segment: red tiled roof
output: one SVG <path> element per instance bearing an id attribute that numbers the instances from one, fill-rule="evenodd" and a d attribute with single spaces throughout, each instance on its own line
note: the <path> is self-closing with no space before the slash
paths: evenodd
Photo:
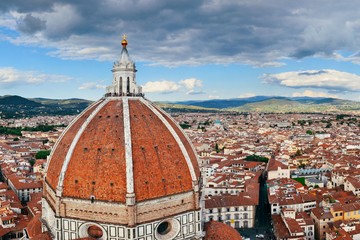
<path id="1" fill-rule="evenodd" d="M 31 240 L 52 240 L 51 236 L 50 236 L 49 232 L 45 232 L 40 234 L 36 236 L 35 235 L 32 239 L 31 237 Z"/>
<path id="2" fill-rule="evenodd" d="M 52 189 L 56 189 L 65 157 L 74 138 L 81 127 L 85 126 L 73 151 L 65 174 L 63 196 L 65 197 L 84 198 L 88 199 L 92 195 L 98 200 L 106 201 L 121 202 L 125 203 L 125 196 L 127 187 L 126 178 L 125 140 L 124 132 L 123 103 L 117 99 L 109 99 L 109 102 L 105 103 L 98 112 L 94 113 L 95 108 L 104 100 L 101 100 L 92 107 L 84 111 L 80 117 L 73 122 L 59 141 L 51 156 L 46 180 Z M 164 113 L 160 110 L 151 108 L 138 99 L 129 99 L 129 110 L 135 197 L 137 202 L 191 191 L 193 186 L 189 168 L 194 168 L 197 179 L 201 176 L 196 156 L 191 144 L 178 126 Z M 180 146 L 168 128 L 170 125 L 189 155 L 192 166 L 189 166 Z M 89 115 L 96 114 L 87 124 L 83 125 Z M 168 125 L 163 122 L 157 114 L 165 118 Z"/>
<path id="3" fill-rule="evenodd" d="M 38 188 L 42 188 L 42 182 L 40 181 L 36 181 L 28 179 L 20 178 L 14 175 L 15 176 L 10 176 L 8 179 L 14 186 L 17 190 L 26 189 Z"/>
<path id="4" fill-rule="evenodd" d="M 253 197 L 247 196 L 243 194 L 238 195 L 240 196 L 234 195 L 213 196 L 212 197 L 205 200 L 205 207 L 208 208 L 228 207 L 233 206 L 250 206 L 257 205 L 258 201 L 257 196 Z"/>
<path id="5" fill-rule="evenodd" d="M 204 240 L 242 240 L 242 238 L 240 234 L 233 228 L 232 227 L 222 223 L 214 221 L 211 221 L 205 224 L 205 230 L 206 234 Z"/>
<path id="6" fill-rule="evenodd" d="M 311 209 L 311 211 L 318 220 L 323 219 L 333 218 L 333 216 L 331 212 L 329 211 L 324 211 L 324 209 L 319 207 Z"/>
<path id="7" fill-rule="evenodd" d="M 41 234 L 42 232 L 42 225 L 40 219 L 41 214 L 37 214 L 36 216 L 31 219 L 26 228 L 28 234 L 31 240 L 32 239 L 36 236 Z"/>
<path id="8" fill-rule="evenodd" d="M 9 228 L 4 228 L 0 226 L 0 237 L 2 237 L 6 234 L 10 232 L 12 230 Z"/>

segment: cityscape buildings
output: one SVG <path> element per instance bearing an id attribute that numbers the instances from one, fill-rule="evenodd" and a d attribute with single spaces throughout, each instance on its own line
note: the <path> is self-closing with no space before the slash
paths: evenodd
<path id="1" fill-rule="evenodd" d="M 120 60 L 113 65 L 113 80 L 104 97 L 90 106 L 78 116 L 53 116 L 24 119 L 0 119 L 1 126 L 11 129 L 22 127 L 35 127 L 42 124 L 57 126 L 51 131 L 22 131 L 20 135 L 0 134 L 0 160 L 2 182 L 0 186 L 0 237 L 5 239 L 202 239 L 274 238 L 279 239 L 358 239 L 360 235 L 360 202 L 358 197 L 360 190 L 360 121 L 359 116 L 326 113 L 280 114 L 220 112 L 202 113 L 185 113 L 172 112 L 171 116 L 146 99 L 136 81 L 136 68 L 127 51 L 127 42 L 124 38 Z M 39 152 L 48 153 L 51 149 L 51 156 L 34 159 Z"/>

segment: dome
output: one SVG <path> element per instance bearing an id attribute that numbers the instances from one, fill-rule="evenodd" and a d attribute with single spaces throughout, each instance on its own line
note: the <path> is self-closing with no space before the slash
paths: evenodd
<path id="1" fill-rule="evenodd" d="M 206 234 L 204 240 L 242 240 L 242 238 L 240 234 L 233 228 L 223 223 L 214 221 L 209 221 L 211 222 L 206 223 L 205 228 Z"/>
<path id="2" fill-rule="evenodd" d="M 136 66 L 131 60 L 124 44 L 119 61 L 114 64 L 112 85 L 108 86 L 105 96 L 84 110 L 64 131 L 52 149 L 46 171 L 42 203 L 42 219 L 45 227 L 55 239 L 81 239 L 92 238 L 105 240 L 112 239 L 148 239 L 167 240 L 182 237 L 186 239 L 202 239 L 202 210 L 200 202 L 200 171 L 197 156 L 191 143 L 182 130 L 169 115 L 144 98 L 141 87 L 136 85 Z"/>
<path id="3" fill-rule="evenodd" d="M 77 117 L 65 131 L 55 146 L 52 152 L 46 176 L 46 183 L 55 193 L 57 189 L 59 197 L 126 204 L 126 194 L 134 193 L 135 203 L 194 191 L 194 183 L 199 181 L 200 173 L 197 159 L 191 144 L 183 132 L 167 114 L 142 97 L 108 97 L 100 100 L 92 105 Z"/>

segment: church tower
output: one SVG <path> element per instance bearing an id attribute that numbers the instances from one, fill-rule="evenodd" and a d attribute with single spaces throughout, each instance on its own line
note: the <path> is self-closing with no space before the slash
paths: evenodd
<path id="1" fill-rule="evenodd" d="M 127 41 L 124 37 L 120 60 L 114 63 L 112 85 L 108 87 L 105 96 L 90 106 L 77 116 L 62 134 L 50 154 L 44 185 L 42 208 L 43 232 L 48 231 L 52 238 L 61 240 L 87 238 L 109 240 L 144 240 L 203 239 L 202 214 L 200 202 L 201 177 L 197 156 L 191 143 L 182 130 L 168 114 L 143 97 L 141 89 L 136 83 L 136 68 L 127 51 Z"/>

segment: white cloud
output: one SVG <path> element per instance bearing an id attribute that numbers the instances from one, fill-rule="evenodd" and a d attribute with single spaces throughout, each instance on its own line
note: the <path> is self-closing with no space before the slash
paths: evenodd
<path id="1" fill-rule="evenodd" d="M 202 87 L 202 81 L 198 79 L 194 78 L 188 78 L 190 79 L 181 80 L 179 83 L 189 90 L 194 90 L 195 87 Z"/>
<path id="2" fill-rule="evenodd" d="M 333 58 L 336 51 L 357 52 L 360 46 L 360 22 L 358 18 L 358 4 L 352 0 L 328 0 L 326 6 L 322 2 L 306 1 L 297 2 L 289 1 L 222 1 L 218 0 L 202 1 L 185 0 L 180 2 L 159 0 L 137 1 L 126 0 L 118 1 L 113 0 L 63 1 L 15 1 L 0 1 L 0 26 L 15 31 L 4 38 L 14 43 L 43 47 L 57 57 L 69 59 L 79 59 L 77 52 L 83 51 L 82 59 L 113 59 L 117 54 L 121 34 L 127 31 L 132 46 L 136 46 L 140 54 L 133 57 L 136 61 L 141 60 L 150 64 L 175 65 L 195 65 L 211 63 L 224 64 L 238 62 L 259 66 L 281 66 L 286 58 L 299 58 L 322 55 Z M 359 59 L 351 58 L 354 63 Z M 198 27 L 198 22 L 205 23 Z M 102 47 L 109 48 L 105 52 Z M 218 33 L 213 35 L 216 28 Z"/>
<path id="3" fill-rule="evenodd" d="M 190 78 L 186 79 L 179 81 L 179 84 L 183 86 L 188 90 L 186 94 L 189 95 L 195 95 L 204 94 L 204 92 L 200 89 L 198 89 L 202 87 L 202 81 L 198 79 L 194 78 Z"/>
<path id="4" fill-rule="evenodd" d="M 340 98 L 336 95 L 323 92 L 317 92 L 309 90 L 305 90 L 304 92 L 296 92 L 291 95 L 294 97 L 319 97 L 336 98 Z"/>
<path id="5" fill-rule="evenodd" d="M 297 88 L 302 87 L 306 87 L 319 88 L 326 89 L 332 91 L 360 91 L 360 76 L 355 74 L 329 69 L 324 69 L 322 70 L 311 70 L 303 71 L 287 72 L 276 74 L 267 74 L 262 77 L 265 83 L 274 84 L 278 84 L 283 86 Z"/>
<path id="6" fill-rule="evenodd" d="M 92 82 L 86 82 L 88 83 L 84 83 L 77 89 L 82 90 L 86 90 L 101 89 L 105 89 L 106 87 L 107 86 L 98 83 Z"/>
<path id="7" fill-rule="evenodd" d="M 164 80 L 163 81 L 159 81 L 147 82 L 143 87 L 143 93 L 150 92 L 169 93 L 176 92 L 180 91 L 184 89 L 188 92 L 185 93 L 188 95 L 195 95 L 204 94 L 204 92 L 200 89 L 198 88 L 202 87 L 202 81 L 198 79 L 194 78 L 189 78 L 177 82 Z"/>
<path id="8" fill-rule="evenodd" d="M 238 98 L 247 98 L 256 96 L 256 94 L 254 93 L 245 93 L 240 95 L 239 94 Z"/>
<path id="9" fill-rule="evenodd" d="M 15 86 L 18 85 L 39 84 L 47 82 L 63 82 L 67 81 L 71 79 L 72 78 L 67 76 L 61 75 L 47 74 L 35 71 L 21 71 L 14 68 L 9 67 L 7 68 L 0 68 L 0 86 L 4 87 L 5 88 L 10 88 Z"/>
<path id="10" fill-rule="evenodd" d="M 181 89 L 181 86 L 175 82 L 163 80 L 164 81 L 160 81 L 148 82 L 143 86 L 143 92 L 146 93 L 154 92 L 165 93 L 177 92 L 178 91 Z"/>

